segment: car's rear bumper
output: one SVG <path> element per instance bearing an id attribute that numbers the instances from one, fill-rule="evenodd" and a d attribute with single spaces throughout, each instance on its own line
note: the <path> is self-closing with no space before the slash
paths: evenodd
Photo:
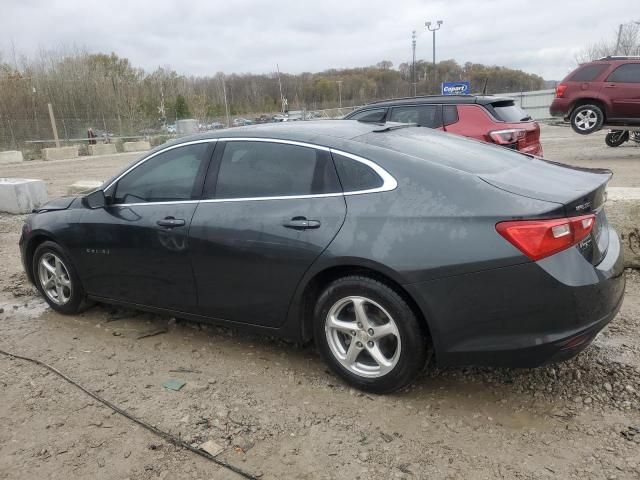
<path id="1" fill-rule="evenodd" d="M 614 318 L 622 302 L 625 284 L 622 253 L 617 235 L 611 229 L 609 247 L 606 256 L 598 266 L 592 266 L 573 248 L 538 262 L 532 262 L 465 275 L 445 278 L 406 286 L 422 308 L 430 327 L 438 363 L 444 365 L 478 365 L 512 367 L 533 367 L 570 358 L 588 346 L 602 328 Z"/>
<path id="2" fill-rule="evenodd" d="M 539 143 L 533 145 L 529 145 L 518 150 L 521 152 L 539 157 L 543 157 L 543 149 L 541 144 Z"/>
<path id="3" fill-rule="evenodd" d="M 551 116 L 556 117 L 560 117 L 564 118 L 568 117 L 570 110 L 570 103 L 569 99 L 563 98 L 555 98 L 552 103 L 549 109 Z"/>

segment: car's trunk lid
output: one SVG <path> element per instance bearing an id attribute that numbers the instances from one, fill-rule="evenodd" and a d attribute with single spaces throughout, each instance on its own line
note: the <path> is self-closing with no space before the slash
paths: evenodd
<path id="1" fill-rule="evenodd" d="M 572 167 L 542 160 L 534 160 L 530 162 L 523 162 L 522 166 L 500 172 L 484 173 L 477 175 L 486 182 L 498 188 L 522 196 L 561 204 L 567 217 L 595 214 L 596 221 L 589 237 L 577 246 L 585 258 L 594 264 L 599 263 L 606 253 L 609 241 L 606 215 L 604 211 L 604 204 L 606 200 L 606 186 L 612 175 L 611 171 L 603 169 L 589 169 Z"/>

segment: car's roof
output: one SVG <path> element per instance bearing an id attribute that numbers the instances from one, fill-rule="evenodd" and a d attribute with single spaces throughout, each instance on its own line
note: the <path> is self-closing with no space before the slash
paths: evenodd
<path id="1" fill-rule="evenodd" d="M 602 57 L 597 59 L 593 61 L 587 62 L 583 65 L 594 63 L 636 63 L 640 62 L 640 56 L 608 56 Z"/>
<path id="2" fill-rule="evenodd" d="M 513 98 L 487 95 L 428 95 L 426 96 L 420 96 L 391 99 L 373 102 L 366 105 L 362 108 L 373 106 L 382 106 L 426 104 L 477 104 L 484 105 L 506 101 L 513 101 Z"/>
<path id="3" fill-rule="evenodd" d="M 388 123 L 384 125 L 366 122 L 335 120 L 312 120 L 261 124 L 257 124 L 248 126 L 201 133 L 177 139 L 170 143 L 174 144 L 205 139 L 245 137 L 268 138 L 305 142 L 335 148 L 345 140 L 349 140 L 396 124 Z"/>

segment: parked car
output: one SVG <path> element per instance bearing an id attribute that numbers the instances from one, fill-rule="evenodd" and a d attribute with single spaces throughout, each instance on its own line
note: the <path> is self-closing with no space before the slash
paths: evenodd
<path id="1" fill-rule="evenodd" d="M 219 122 L 212 122 L 212 123 L 208 125 L 208 129 L 211 130 L 221 129 L 225 128 L 225 125 L 223 123 Z"/>
<path id="2" fill-rule="evenodd" d="M 258 117 L 255 117 L 254 119 L 254 123 L 258 124 L 269 123 L 272 121 L 271 116 L 270 116 L 266 114 L 263 114 Z"/>
<path id="3" fill-rule="evenodd" d="M 543 151 L 540 141 L 540 129 L 538 124 L 510 98 L 490 96 L 459 95 L 433 96 L 412 97 L 374 102 L 358 109 L 345 116 L 345 119 L 380 123 L 391 122 L 415 123 L 421 126 L 440 130 L 499 145 L 542 157 Z"/>
<path id="4" fill-rule="evenodd" d="M 569 358 L 582 351 L 614 316 L 622 302 L 625 284 L 620 242 L 604 215 L 605 190 L 611 171 L 572 168 L 457 136 L 408 125 L 329 120 L 265 125 L 200 134 L 161 145 L 86 196 L 61 198 L 47 203 L 26 219 L 19 242 L 25 271 L 53 310 L 66 314 L 79 313 L 93 301 L 114 303 L 199 321 L 206 321 L 304 341 L 313 339 L 330 368 L 354 386 L 374 392 L 390 392 L 411 383 L 433 351 L 438 365 L 481 365 L 532 367 Z"/>
<path id="5" fill-rule="evenodd" d="M 556 88 L 556 97 L 550 107 L 551 115 L 564 118 L 569 121 L 574 131 L 580 134 L 589 134 L 601 129 L 603 125 L 614 126 L 625 126 L 640 125 L 640 57 L 615 57 L 611 56 L 581 65 L 567 76 Z"/>
<path id="6" fill-rule="evenodd" d="M 167 133 L 176 133 L 177 129 L 177 127 L 175 123 L 173 123 L 165 126 Z"/>
<path id="7" fill-rule="evenodd" d="M 243 118 L 237 118 L 233 120 L 232 125 L 234 127 L 238 127 L 252 125 L 253 123 L 251 120 Z"/>
<path id="8" fill-rule="evenodd" d="M 288 121 L 288 115 L 286 114 L 277 114 L 272 116 L 272 121 L 276 123 L 279 123 Z"/>

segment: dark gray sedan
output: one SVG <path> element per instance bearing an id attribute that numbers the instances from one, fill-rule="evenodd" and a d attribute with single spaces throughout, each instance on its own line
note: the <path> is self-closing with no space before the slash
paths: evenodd
<path id="1" fill-rule="evenodd" d="M 331 368 L 354 386 L 374 392 L 389 392 L 409 384 L 423 367 L 431 352 L 440 366 L 465 364 L 530 367 L 571 357 L 581 351 L 616 314 L 624 293 L 623 265 L 618 237 L 608 224 L 604 209 L 609 171 L 570 168 L 491 145 L 408 125 L 362 123 L 354 121 L 319 121 L 249 127 L 188 137 L 160 146 L 105 183 L 101 189 L 83 198 L 62 198 L 45 205 L 27 219 L 20 242 L 25 271 L 54 310 L 72 315 L 95 301 L 126 305 L 194 320 L 248 328 L 305 342 L 312 339 Z"/>

